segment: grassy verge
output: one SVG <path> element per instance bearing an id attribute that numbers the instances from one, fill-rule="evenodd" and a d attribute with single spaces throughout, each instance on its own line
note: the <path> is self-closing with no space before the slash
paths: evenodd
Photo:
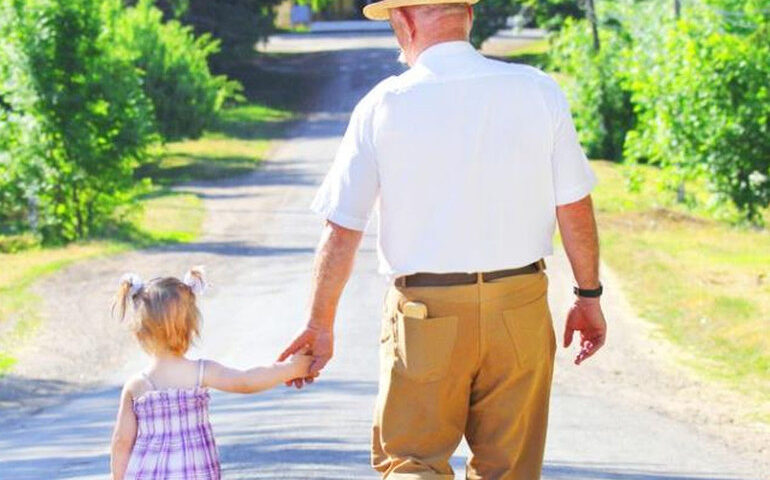
<path id="1" fill-rule="evenodd" d="M 770 398 L 770 263 L 770 232 L 736 227 L 710 218 L 706 212 L 692 211 L 675 203 L 673 193 L 660 189 L 660 171 L 653 167 L 634 167 L 596 161 L 593 165 L 601 181 L 594 194 L 602 242 L 603 258 L 620 276 L 623 288 L 636 311 L 644 318 L 655 323 L 664 337 L 676 344 L 682 352 L 682 361 L 709 378 L 725 382 L 731 387 L 759 400 L 752 414 L 757 419 L 770 422 L 767 403 Z M 639 188 L 632 193 L 626 186 L 632 177 Z"/>
<path id="2" fill-rule="evenodd" d="M 547 67 L 548 61 L 549 41 L 546 39 L 541 39 L 532 42 L 513 51 L 507 57 L 508 61 L 516 63 L 521 63 L 531 65 L 543 69 Z"/>
<path id="3" fill-rule="evenodd" d="M 266 155 L 272 139 L 280 136 L 285 126 L 293 117 L 289 112 L 257 104 L 249 104 L 231 108 L 224 111 L 218 124 L 199 139 L 169 143 L 155 150 L 153 161 L 141 167 L 138 176 L 151 178 L 155 184 L 166 186 L 186 182 L 201 180 L 216 180 L 245 173 L 255 168 Z"/>
<path id="4" fill-rule="evenodd" d="M 198 235 L 203 221 L 204 211 L 202 201 L 195 195 L 158 189 L 153 195 L 140 201 L 140 209 L 130 216 L 126 228 L 132 232 L 130 236 L 120 234 L 119 238 L 78 243 L 63 247 L 34 249 L 11 254 L 0 253 L 0 296 L 0 375 L 8 371 L 17 363 L 14 354 L 17 347 L 33 333 L 39 322 L 38 309 L 40 300 L 30 289 L 33 283 L 45 276 L 78 261 L 115 253 L 140 246 L 171 242 L 190 241 Z"/>

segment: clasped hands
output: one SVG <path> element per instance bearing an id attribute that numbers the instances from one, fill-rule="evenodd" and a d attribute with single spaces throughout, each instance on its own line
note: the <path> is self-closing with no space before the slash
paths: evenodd
<path id="1" fill-rule="evenodd" d="M 334 340 L 332 327 L 325 327 L 317 326 L 310 322 L 308 326 L 297 335 L 291 343 L 279 356 L 278 361 L 284 361 L 294 354 L 303 353 L 313 357 L 307 376 L 286 382 L 287 387 L 293 385 L 297 388 L 301 388 L 306 384 L 312 383 L 326 365 L 333 355 Z"/>

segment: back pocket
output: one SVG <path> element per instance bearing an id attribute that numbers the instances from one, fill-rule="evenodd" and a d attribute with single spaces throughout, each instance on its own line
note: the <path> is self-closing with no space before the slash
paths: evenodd
<path id="1" fill-rule="evenodd" d="M 452 316 L 429 318 L 416 318 L 408 317 L 397 311 L 393 320 L 395 324 L 394 334 L 396 358 L 395 367 L 398 372 L 415 381 L 424 383 L 438 381 L 445 377 L 448 372 L 451 361 L 456 340 L 458 317 Z"/>
<path id="2" fill-rule="evenodd" d="M 555 352 L 555 338 L 550 311 L 546 297 L 543 297 L 531 303 L 504 311 L 503 316 L 504 323 L 512 342 L 519 365 L 525 369 L 530 369 L 546 359 L 552 358 Z"/>

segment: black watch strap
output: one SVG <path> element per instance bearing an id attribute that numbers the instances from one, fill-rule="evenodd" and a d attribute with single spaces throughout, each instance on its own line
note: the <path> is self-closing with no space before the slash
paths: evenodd
<path id="1" fill-rule="evenodd" d="M 600 284 L 598 288 L 594 289 L 582 289 L 576 286 L 573 290 L 575 295 L 580 297 L 593 298 L 597 298 L 601 296 L 603 292 L 603 286 Z"/>

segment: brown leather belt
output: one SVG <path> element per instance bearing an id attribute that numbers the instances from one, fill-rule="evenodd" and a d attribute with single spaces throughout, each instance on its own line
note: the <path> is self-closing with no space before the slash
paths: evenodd
<path id="1" fill-rule="evenodd" d="M 400 287 L 432 287 L 451 286 L 475 284 L 479 278 L 479 273 L 444 273 L 440 274 L 432 273 L 416 273 L 411 275 L 399 277 L 395 279 L 395 286 Z M 497 279 L 527 274 L 532 274 L 545 270 L 545 263 L 543 259 L 526 266 L 518 268 L 485 272 L 480 273 L 483 282 L 489 282 Z"/>

